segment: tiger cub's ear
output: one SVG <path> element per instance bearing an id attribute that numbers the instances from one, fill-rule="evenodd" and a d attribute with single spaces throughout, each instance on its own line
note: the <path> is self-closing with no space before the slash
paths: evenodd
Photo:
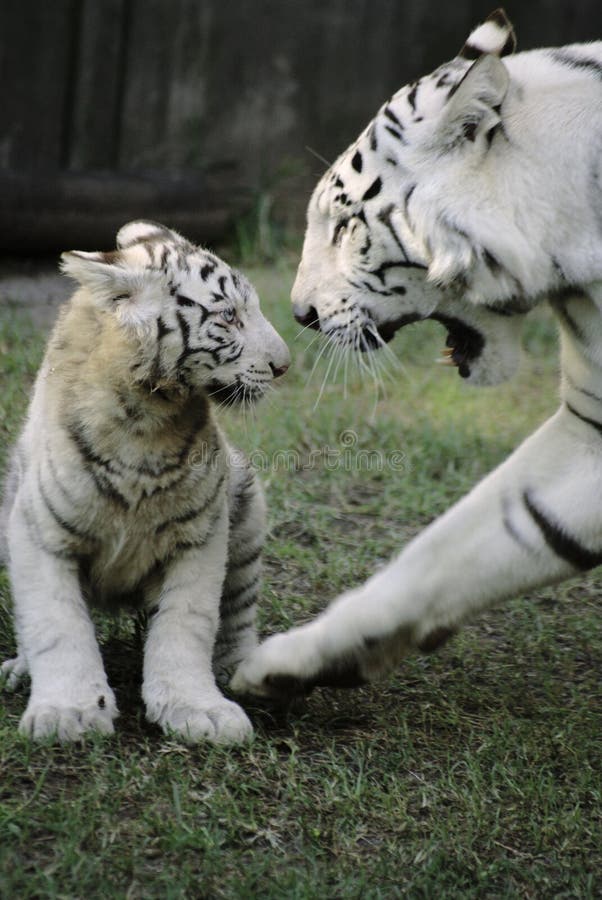
<path id="1" fill-rule="evenodd" d="M 101 252 L 68 251 L 61 254 L 60 268 L 62 272 L 75 280 L 81 285 L 89 289 L 95 294 L 110 295 L 119 294 L 131 290 L 132 284 L 132 273 L 121 264 L 121 255 L 119 251 Z"/>
<path id="2" fill-rule="evenodd" d="M 95 252 L 71 251 L 61 254 L 61 269 L 63 273 L 74 279 L 90 293 L 98 306 L 114 314 L 123 325 L 136 328 L 143 327 L 158 314 L 167 291 L 161 274 L 148 269 L 128 267 L 120 251 Z"/>
<path id="3" fill-rule="evenodd" d="M 509 77 L 506 67 L 496 54 L 486 54 L 476 61 L 455 88 L 450 91 L 449 99 L 443 109 L 437 130 L 436 140 L 441 149 L 452 149 L 463 143 L 476 144 L 479 138 L 483 136 L 491 138 L 495 129 L 501 122 L 500 108 L 508 89 Z"/>
<path id="4" fill-rule="evenodd" d="M 516 48 L 516 36 L 512 25 L 503 8 L 499 8 L 490 14 L 484 22 L 473 30 L 457 56 L 465 59 L 474 60 L 488 53 L 504 56 L 513 53 Z"/>
<path id="5" fill-rule="evenodd" d="M 116 237 L 116 244 L 119 249 L 124 249 L 144 241 L 161 239 L 181 244 L 189 245 L 189 242 L 177 232 L 159 223 L 149 220 L 133 220 L 120 228 Z"/>

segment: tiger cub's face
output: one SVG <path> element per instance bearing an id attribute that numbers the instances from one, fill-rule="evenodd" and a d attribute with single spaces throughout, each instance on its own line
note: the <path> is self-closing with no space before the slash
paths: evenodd
<path id="1" fill-rule="evenodd" d="M 459 175 L 454 190 L 468 189 L 459 174 L 482 159 L 501 117 L 489 106 L 497 97 L 482 97 L 473 109 L 474 92 L 483 92 L 492 79 L 503 93 L 506 83 L 502 62 L 495 56 L 494 62 L 479 63 L 476 73 L 469 59 L 459 56 L 423 79 L 401 89 L 383 107 L 354 144 L 345 151 L 318 183 L 309 205 L 303 253 L 292 295 L 295 316 L 300 322 L 323 331 L 331 340 L 361 352 L 375 349 L 391 339 L 398 329 L 409 323 L 429 318 L 439 320 L 448 330 L 446 360 L 456 365 L 461 376 L 478 384 L 493 384 L 512 376 L 518 361 L 521 312 L 525 311 L 519 301 L 502 309 L 477 303 L 463 296 L 464 285 L 448 278 L 446 288 L 440 287 L 428 240 L 422 238 L 419 223 L 422 208 L 415 199 L 428 193 L 432 181 L 455 169 Z M 475 50 L 479 42 L 495 54 L 506 50 L 514 40 L 510 24 L 495 20 L 495 16 L 472 34 L 466 46 Z"/>
<path id="2" fill-rule="evenodd" d="M 257 294 L 247 279 L 212 253 L 191 244 L 175 232 L 156 223 L 137 221 L 124 226 L 117 235 L 117 250 L 106 253 L 69 252 L 62 255 L 62 270 L 78 281 L 92 296 L 97 306 L 113 317 L 130 337 L 136 356 L 132 370 L 136 379 L 148 382 L 151 388 L 175 388 L 191 392 L 205 389 L 216 401 L 227 404 L 253 401 L 264 393 L 275 378 L 285 373 L 291 360 L 287 346 L 261 312 Z"/>

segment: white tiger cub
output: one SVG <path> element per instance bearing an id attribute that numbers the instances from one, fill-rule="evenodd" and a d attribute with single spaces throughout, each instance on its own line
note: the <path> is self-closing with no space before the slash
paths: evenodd
<path id="1" fill-rule="evenodd" d="M 265 694 L 308 689 L 317 684 L 356 683 L 387 673 L 413 648 L 434 649 L 472 613 L 495 602 L 568 577 L 602 562 L 602 331 L 602 42 L 531 51 L 512 56 L 515 33 L 501 9 L 473 32 L 458 57 L 393 95 L 359 138 L 322 178 L 311 199 L 303 254 L 292 296 L 297 319 L 322 330 L 333 340 L 361 351 L 379 347 L 407 322 L 433 317 L 448 327 L 447 355 L 463 377 L 478 383 L 494 383 L 510 376 L 516 363 L 521 314 L 547 296 L 559 319 L 562 347 L 562 402 L 559 411 L 491 475 L 408 545 L 397 559 L 356 589 L 343 595 L 313 622 L 269 639 L 242 664 L 232 682 L 237 690 Z"/>
<path id="2" fill-rule="evenodd" d="M 254 619 L 265 519 L 263 495 L 250 467 L 230 448 L 213 415 L 213 402 L 247 402 L 259 397 L 289 365 L 289 350 L 260 311 L 258 298 L 249 281 L 218 258 L 155 222 L 137 221 L 124 226 L 117 235 L 117 250 L 107 253 L 64 252 L 61 268 L 82 286 L 64 308 L 48 344 L 6 487 L 4 509 L 19 656 L 2 667 L 13 683 L 26 672 L 31 676 L 31 695 L 19 728 L 25 735 L 73 740 L 92 730 L 111 734 L 117 711 L 114 695 L 107 681 L 87 605 L 143 607 L 151 614 L 144 654 L 142 691 L 148 719 L 190 741 L 240 742 L 253 731 L 244 710 L 221 695 L 213 675 L 238 663 L 256 642 Z"/>

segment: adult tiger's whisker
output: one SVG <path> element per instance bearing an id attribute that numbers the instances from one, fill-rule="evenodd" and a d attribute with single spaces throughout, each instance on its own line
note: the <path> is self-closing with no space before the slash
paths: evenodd
<path id="1" fill-rule="evenodd" d="M 300 331 L 294 336 L 293 341 L 297 341 L 306 330 L 310 329 L 317 324 L 319 324 L 319 318 L 317 317 L 309 323 L 302 327 Z"/>
<path id="2" fill-rule="evenodd" d="M 315 358 L 313 366 L 309 376 L 306 383 L 306 387 L 310 383 L 315 371 L 318 364 L 325 351 L 331 346 L 332 340 L 330 336 L 326 335 L 326 339 L 323 345 Z"/>
<path id="3" fill-rule="evenodd" d="M 328 168 L 333 164 L 329 162 L 325 158 L 310 146 L 306 145 L 305 149 L 321 162 Z"/>
<path id="4" fill-rule="evenodd" d="M 332 366 L 334 360 L 336 356 L 337 345 L 331 338 L 330 345 L 330 353 L 326 371 L 322 383 L 318 396 L 313 407 L 313 412 L 317 409 L 323 394 Z"/>

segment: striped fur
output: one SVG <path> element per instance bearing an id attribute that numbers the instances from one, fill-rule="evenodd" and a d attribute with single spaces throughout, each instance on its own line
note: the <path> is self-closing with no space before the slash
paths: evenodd
<path id="1" fill-rule="evenodd" d="M 246 279 L 213 255 L 156 223 L 132 222 L 118 232 L 118 249 L 109 253 L 64 253 L 63 270 L 81 285 L 59 317 L 37 379 L 25 428 L 16 446 L 3 504 L 19 656 L 3 666 L 12 680 L 28 671 L 32 681 L 31 695 L 20 728 L 37 739 L 54 733 L 62 740 L 74 739 L 90 729 L 111 733 L 117 708 L 103 669 L 87 605 L 141 607 L 151 612 L 144 661 L 143 693 L 148 719 L 191 740 L 238 741 L 248 736 L 252 727 L 242 709 L 222 696 L 216 685 L 256 642 L 254 620 L 265 526 L 265 506 L 260 486 L 244 458 L 229 446 L 212 413 L 215 403 L 249 402 L 259 397 L 288 366 L 289 350 L 260 312 L 257 296 Z"/>
<path id="2" fill-rule="evenodd" d="M 304 251 L 293 294 L 296 317 L 323 330 L 329 338 L 358 350 L 375 349 L 405 324 L 427 318 L 438 320 L 448 329 L 448 353 L 463 378 L 489 384 L 509 376 L 515 365 L 522 316 L 541 299 L 548 299 L 560 325 L 562 364 L 561 406 L 558 412 L 469 494 L 410 543 L 397 559 L 364 584 L 342 596 L 312 623 L 271 639 L 242 664 L 233 681 L 238 690 L 266 693 L 309 689 L 317 684 L 357 683 L 390 671 L 410 649 L 430 650 L 449 637 L 463 620 L 486 605 L 580 573 L 602 563 L 602 515 L 597 501 L 602 485 L 602 42 L 516 54 L 513 28 L 500 9 L 470 35 L 460 54 L 431 74 L 400 90 L 318 184 L 310 204 Z"/>

